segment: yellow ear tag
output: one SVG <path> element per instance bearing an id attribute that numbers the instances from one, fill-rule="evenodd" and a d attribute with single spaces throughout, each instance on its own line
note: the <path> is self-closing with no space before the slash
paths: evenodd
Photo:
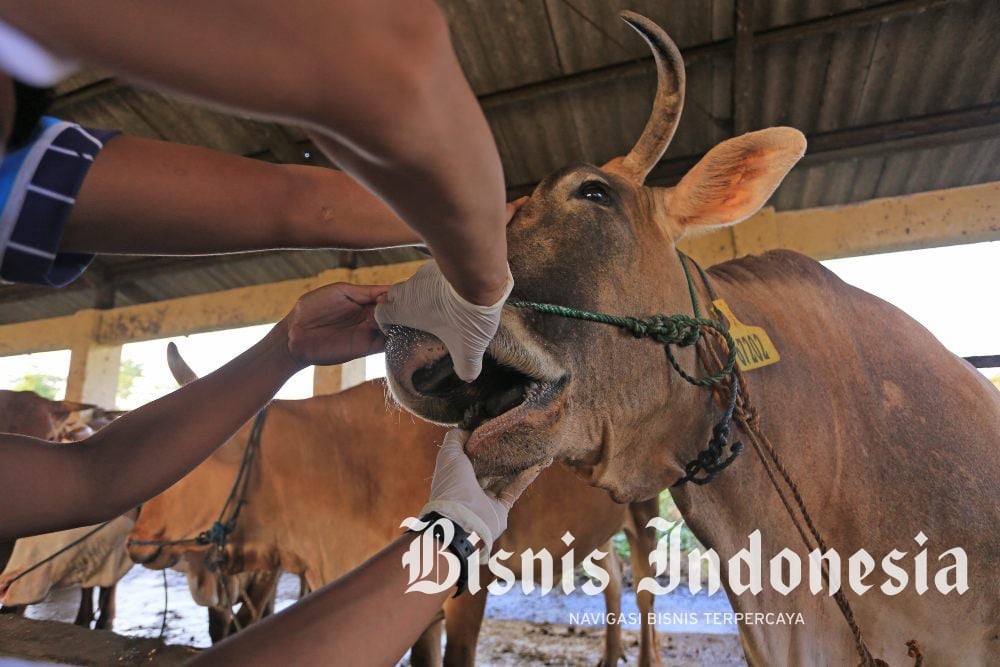
<path id="1" fill-rule="evenodd" d="M 744 324 L 738 320 L 723 299 L 713 300 L 713 305 L 728 321 L 730 333 L 736 345 L 737 365 L 741 371 L 745 372 L 775 363 L 780 360 L 780 355 L 766 332 L 763 328 Z"/>

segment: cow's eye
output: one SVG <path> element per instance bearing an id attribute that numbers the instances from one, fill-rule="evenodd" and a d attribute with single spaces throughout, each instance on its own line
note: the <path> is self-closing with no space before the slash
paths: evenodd
<path id="1" fill-rule="evenodd" d="M 587 181 L 580 186 L 577 192 L 577 196 L 602 205 L 610 205 L 612 201 L 608 188 L 605 184 L 599 181 Z"/>

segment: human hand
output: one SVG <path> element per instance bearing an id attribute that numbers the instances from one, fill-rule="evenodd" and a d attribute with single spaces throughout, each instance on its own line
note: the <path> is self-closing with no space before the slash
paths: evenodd
<path id="1" fill-rule="evenodd" d="M 410 279 L 389 288 L 387 302 L 379 304 L 375 311 L 375 318 L 383 331 L 394 325 L 406 326 L 428 332 L 439 338 L 448 350 L 458 377 L 467 382 L 475 380 L 481 372 L 483 355 L 497 331 L 503 306 L 513 286 L 513 280 L 508 270 L 507 284 L 499 300 L 490 306 L 481 306 L 468 302 L 455 291 L 441 272 L 436 262 L 432 261 L 422 266 Z"/>
<path id="2" fill-rule="evenodd" d="M 475 380 L 481 372 L 483 355 L 497 331 L 503 306 L 513 287 L 513 279 L 507 266 L 507 280 L 498 300 L 493 305 L 483 306 L 469 302 L 455 290 L 442 273 L 435 261 L 423 266 L 409 280 L 392 286 L 385 302 L 377 307 L 375 316 L 382 331 L 393 325 L 405 326 L 431 333 L 443 342 L 451 357 L 456 375 L 467 382 Z M 522 197 L 506 204 L 506 219 L 508 223 L 528 198 Z"/>
<path id="3" fill-rule="evenodd" d="M 329 365 L 342 363 L 384 350 L 384 338 L 374 318 L 375 305 L 387 292 L 389 286 L 363 286 L 344 283 L 336 283 L 316 289 L 302 296 L 284 320 L 287 330 L 289 354 L 303 365 Z"/>
<path id="4" fill-rule="evenodd" d="M 523 492 L 544 468 L 551 464 L 551 459 L 518 473 L 513 479 L 507 478 L 484 490 L 477 479 L 471 462 L 464 450 L 464 444 L 470 433 L 456 428 L 447 432 L 436 461 L 429 500 L 421 512 L 421 517 L 430 512 L 436 512 L 456 522 L 468 532 L 478 534 L 485 545 L 482 552 L 484 560 L 490 555 L 494 543 L 506 529 L 510 509 Z"/>

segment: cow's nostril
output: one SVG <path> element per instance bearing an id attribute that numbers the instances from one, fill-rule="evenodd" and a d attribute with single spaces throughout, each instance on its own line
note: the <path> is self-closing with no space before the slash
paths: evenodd
<path id="1" fill-rule="evenodd" d="M 449 353 L 438 359 L 416 370 L 413 374 L 411 381 L 415 390 L 424 395 L 439 397 L 461 387 L 465 384 L 454 372 L 453 364 Z"/>

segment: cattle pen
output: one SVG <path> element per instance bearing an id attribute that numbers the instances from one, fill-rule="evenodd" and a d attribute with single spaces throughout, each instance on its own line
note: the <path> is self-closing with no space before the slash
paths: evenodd
<path id="1" fill-rule="evenodd" d="M 495 141 L 509 202 L 506 238 L 513 289 L 476 382 L 462 383 L 448 344 L 422 330 L 373 324 L 368 354 L 330 365 L 301 364 L 279 394 L 135 508 L 52 532 L 6 540 L 0 489 L 0 665 L 34 662 L 87 665 L 211 663 L 213 645 L 237 643 L 330 590 L 410 528 L 420 534 L 401 558 L 410 597 L 430 594 L 430 545 L 444 544 L 435 558 L 455 564 L 460 595 L 445 598 L 394 665 L 651 665 L 1000 664 L 1000 476 L 1000 309 L 1000 3 L 983 0 L 713 0 L 704 3 L 648 0 L 428 0 L 424 10 L 447 23 L 447 40 Z M 57 266 L 78 254 L 26 248 L 13 198 L 0 201 L 0 453 L 14 455 L 28 438 L 80 449 L 119 429 L 160 399 L 194 389 L 246 349 L 247 374 L 193 406 L 151 422 L 160 436 L 211 431 L 211 408 L 237 403 L 274 362 L 259 350 L 324 285 L 389 286 L 426 274 L 432 242 L 338 249 L 302 239 L 213 253 L 98 251 L 77 278 L 59 288 L 20 280 L 17 251 Z M 349 159 L 336 163 L 340 143 L 278 111 L 245 113 L 180 85 L 152 85 L 114 57 L 95 65 L 84 58 L 54 85 L 46 114 L 99 134 L 104 150 L 86 158 L 98 166 L 121 136 L 195 147 L 286 170 L 271 175 L 346 174 L 388 199 Z M 441 444 L 457 424 L 474 474 L 486 490 L 553 459 L 515 503 L 482 563 L 462 555 L 460 519 L 420 510 L 441 476 Z M 173 177 L 149 164 L 135 165 L 112 199 L 124 201 Z M 26 28 L 0 6 L 0 121 L 15 72 L 4 63 L 2 29 Z M 380 624 L 404 615 L 402 604 L 370 621 L 358 646 L 389 644 Z M 375 230 L 351 194 L 317 214 L 325 226 L 336 210 Z M 10 144 L 0 174 L 0 198 L 23 180 L 11 163 L 21 149 Z M 437 542 L 413 522 L 422 515 L 460 528 Z M 90 196 L 84 176 L 76 201 L 31 182 L 27 190 L 73 206 Z M 290 189 L 289 210 L 315 191 L 309 180 Z M 148 248 L 141 215 L 122 237 Z M 279 208 L 273 225 L 283 234 L 302 221 Z M 333 653 L 288 664 L 358 664 Z M 115 476 L 86 486 L 96 495 L 121 481 Z M 21 470 L 17 476 L 41 485 L 46 470 Z M 354 621 L 341 610 L 331 636 Z M 186 195 L 172 193 L 182 218 Z"/>

